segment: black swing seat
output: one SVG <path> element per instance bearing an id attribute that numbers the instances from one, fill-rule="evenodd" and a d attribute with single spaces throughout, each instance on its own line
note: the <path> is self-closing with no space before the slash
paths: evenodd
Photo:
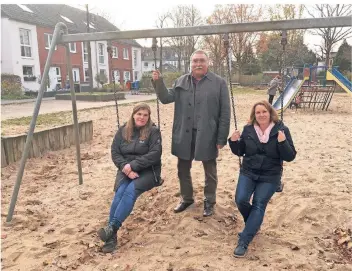
<path id="1" fill-rule="evenodd" d="M 159 180 L 157 184 L 157 186 L 159 186 L 163 185 L 164 181 L 164 179 L 160 178 L 158 178 Z"/>
<path id="2" fill-rule="evenodd" d="M 284 183 L 281 182 L 276 191 L 278 193 L 282 192 L 284 187 Z"/>

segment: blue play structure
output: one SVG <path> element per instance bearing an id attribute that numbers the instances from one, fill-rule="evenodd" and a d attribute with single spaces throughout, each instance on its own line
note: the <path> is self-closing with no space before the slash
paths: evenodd
<path id="1" fill-rule="evenodd" d="M 291 77 L 287 76 L 286 86 L 285 86 L 284 90 L 275 102 L 274 101 L 273 107 L 278 111 L 284 110 L 293 104 L 297 104 L 296 97 L 300 96 L 299 103 L 296 107 L 301 106 L 315 109 L 316 107 L 326 111 L 336 90 L 336 85 L 338 85 L 349 94 L 352 94 L 351 82 L 343 74 L 338 71 L 337 67 L 333 67 L 330 69 L 325 66 L 315 66 L 311 65 L 302 67 L 292 67 L 292 71 L 299 70 L 298 74 L 291 74 Z"/>

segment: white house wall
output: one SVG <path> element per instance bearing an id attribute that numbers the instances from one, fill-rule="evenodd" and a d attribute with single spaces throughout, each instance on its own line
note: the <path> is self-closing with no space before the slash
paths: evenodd
<path id="1" fill-rule="evenodd" d="M 1 62 L 2 73 L 10 73 L 21 76 L 22 84 L 26 89 L 38 91 L 40 87 L 38 80 L 34 81 L 24 81 L 23 76 L 23 65 L 34 66 L 34 74 L 38 79 L 41 73 L 40 68 L 38 45 L 36 26 L 28 24 L 7 19 L 8 18 L 1 18 L 2 27 L 1 25 L 2 51 L 1 55 L 2 64 Z M 30 35 L 32 57 L 28 58 L 21 57 L 20 34 L 19 29 L 25 29 L 30 30 Z"/>
<path id="2" fill-rule="evenodd" d="M 105 41 L 96 41 L 95 44 L 94 48 L 95 50 L 92 49 L 92 55 L 94 54 L 95 56 L 95 60 L 92 60 L 93 64 L 94 62 L 96 66 L 95 70 L 93 67 L 93 81 L 95 76 L 95 75 L 100 73 L 100 69 L 104 69 L 105 71 L 105 73 L 108 79 L 108 83 L 110 83 L 109 76 L 109 62 L 107 48 L 107 42 Z M 100 43 L 104 44 L 104 51 L 103 49 L 104 57 L 104 64 L 100 64 L 99 61 L 99 55 L 98 44 Z"/>
<path id="3" fill-rule="evenodd" d="M 147 72 L 153 71 L 155 69 L 154 66 L 154 61 L 142 61 L 142 73 Z M 145 63 L 148 63 L 148 67 L 145 67 Z M 158 59 L 157 61 L 157 66 L 158 64 Z"/>
<path id="4" fill-rule="evenodd" d="M 141 80 L 142 76 L 142 68 L 141 53 L 141 48 L 133 47 L 132 48 L 132 62 L 133 76 L 133 80 Z M 138 52 L 137 53 L 137 65 L 135 65 L 134 60 L 134 51 Z M 137 78 L 134 77 L 135 72 L 138 72 L 138 74 Z"/>
<path id="5" fill-rule="evenodd" d="M 11 47 L 12 49 L 11 40 L 11 34 L 13 33 L 7 30 L 10 28 L 11 23 L 9 19 L 7 18 L 1 18 L 1 71 L 2 73 L 6 73 L 13 74 L 13 68 L 14 66 L 12 62 L 12 58 Z"/>
<path id="6" fill-rule="evenodd" d="M 100 69 L 104 69 L 106 73 L 108 79 L 108 83 L 110 82 L 109 77 L 109 62 L 107 50 L 107 42 L 105 41 L 98 41 L 100 42 L 95 41 L 91 41 L 90 43 L 91 49 L 91 53 L 93 80 L 93 87 L 99 87 L 98 83 L 94 79 L 96 75 L 100 73 Z M 99 63 L 98 43 L 102 43 L 105 45 L 104 52 L 104 57 L 105 63 L 104 65 Z M 84 63 L 84 46 L 82 42 L 82 53 L 83 69 L 83 73 L 87 68 L 88 70 L 88 63 Z"/>
<path id="7" fill-rule="evenodd" d="M 154 70 L 154 62 L 153 60 L 151 61 L 142 61 L 142 73 L 146 72 L 150 72 L 150 71 Z M 178 62 L 176 61 L 163 61 L 163 64 L 167 64 L 174 65 L 177 69 L 178 65 Z M 184 61 L 181 61 L 181 72 L 184 67 Z M 145 63 L 148 63 L 148 67 L 145 67 Z M 159 64 L 159 60 L 157 60 L 157 67 Z"/>

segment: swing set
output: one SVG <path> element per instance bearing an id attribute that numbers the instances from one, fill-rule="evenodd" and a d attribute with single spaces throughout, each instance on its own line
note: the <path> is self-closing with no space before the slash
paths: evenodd
<path id="1" fill-rule="evenodd" d="M 26 162 L 29 152 L 43 96 L 46 89 L 46 84 L 53 54 L 57 45 L 63 45 L 66 50 L 66 62 L 70 85 L 76 151 L 76 157 L 78 170 L 79 184 L 83 184 L 82 167 L 81 162 L 79 132 L 76 100 L 69 46 L 69 42 L 109 41 L 123 39 L 133 39 L 154 38 L 153 43 L 154 61 L 156 65 L 156 38 L 167 37 L 224 34 L 224 42 L 226 50 L 228 77 L 230 84 L 230 90 L 235 127 L 237 130 L 237 123 L 234 98 L 231 80 L 231 68 L 229 56 L 229 44 L 228 37 L 229 33 L 255 32 L 268 31 L 284 31 L 283 34 L 288 30 L 301 29 L 322 28 L 351 27 L 351 20 L 350 16 L 303 19 L 272 21 L 267 21 L 233 24 L 207 25 L 188 27 L 138 30 L 124 31 L 115 31 L 90 33 L 68 34 L 68 27 L 62 22 L 56 24 L 49 52 L 46 61 L 41 83 L 28 133 L 17 175 L 6 221 L 11 223 L 24 171 Z M 112 77 L 114 85 L 115 102 L 117 118 L 117 126 L 120 127 L 119 118 L 118 104 L 116 97 L 116 90 L 114 77 Z M 159 102 L 157 98 L 157 104 L 158 126 L 160 126 Z M 281 110 L 281 119 L 283 119 L 283 110 Z M 280 105 L 283 107 L 283 100 Z M 241 164 L 240 157 L 239 164 Z"/>

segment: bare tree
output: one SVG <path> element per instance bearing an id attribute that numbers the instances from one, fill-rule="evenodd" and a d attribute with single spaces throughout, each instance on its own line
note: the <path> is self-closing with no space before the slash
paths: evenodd
<path id="1" fill-rule="evenodd" d="M 207 24 L 218 24 L 241 23 L 258 21 L 262 15 L 262 10 L 261 6 L 255 5 L 231 4 L 229 5 L 216 5 L 215 9 L 211 16 L 207 20 Z M 248 32 L 250 33 L 235 33 L 229 35 L 232 52 L 232 54 L 235 58 L 236 62 L 236 69 L 242 70 L 243 65 L 245 64 L 244 57 L 247 46 L 253 46 L 257 36 L 257 33 Z M 222 38 L 218 35 L 213 35 L 211 36 L 206 36 L 203 41 L 205 45 L 211 52 L 214 71 L 222 74 L 223 66 L 226 55 L 225 55 L 222 43 Z"/>
<path id="2" fill-rule="evenodd" d="M 269 15 L 270 20 L 281 20 L 300 19 L 303 17 L 304 7 L 304 5 L 290 4 L 276 4 L 274 5 L 269 5 L 267 10 Z M 288 44 L 294 44 L 304 36 L 306 30 L 299 29 L 295 29 L 293 30 L 289 30 L 288 33 Z M 279 35 L 282 31 L 273 31 L 273 33 L 275 33 Z"/>
<path id="3" fill-rule="evenodd" d="M 177 27 L 196 26 L 202 24 L 202 18 L 199 10 L 192 5 L 188 6 L 189 5 L 180 5 L 173 9 L 170 13 L 170 23 L 173 27 Z M 189 71 L 188 70 L 187 63 L 189 64 L 189 59 L 192 52 L 194 51 L 199 38 L 199 36 L 194 36 L 190 37 L 172 37 L 168 39 L 168 43 L 174 48 L 177 55 L 178 61 L 178 70 L 181 71 L 181 65 L 183 59 L 186 63 L 185 68 L 185 72 Z"/>
<path id="4" fill-rule="evenodd" d="M 259 5 L 235 4 L 237 5 L 228 5 L 228 7 L 232 16 L 231 23 L 238 23 L 253 22 L 258 21 L 262 18 L 263 11 L 262 7 Z M 242 68 L 245 63 L 244 61 L 244 57 L 246 50 L 247 46 L 251 46 L 254 47 L 254 42 L 257 38 L 258 33 L 254 32 L 245 32 L 241 33 L 238 33 L 230 35 L 232 43 L 233 54 L 236 60 L 239 70 L 242 71 Z"/>
<path id="5" fill-rule="evenodd" d="M 352 36 L 352 27 L 344 28 L 334 28 L 321 28 L 311 31 L 312 35 L 317 35 L 322 37 L 323 41 L 322 45 L 319 45 L 320 49 L 325 57 L 325 63 L 327 67 L 329 63 L 330 54 L 335 44 L 339 42 Z M 317 4 L 312 7 L 310 6 L 305 6 L 306 11 L 311 17 L 316 18 L 324 17 L 324 18 L 328 17 L 351 16 L 352 14 L 352 4 L 338 4 L 334 5 L 324 4 Z"/>
<path id="6" fill-rule="evenodd" d="M 156 21 L 156 27 L 158 28 L 162 28 L 167 27 L 167 19 L 169 19 L 170 15 L 168 11 L 167 13 L 160 15 L 159 15 L 157 20 Z M 160 36 L 159 43 L 159 49 L 160 47 L 159 54 L 160 52 L 159 68 L 160 72 L 162 72 L 162 68 L 163 62 L 162 64 L 163 56 L 163 40 Z M 156 66 L 155 69 L 157 68 Z"/>
<path id="7" fill-rule="evenodd" d="M 267 37 L 269 38 L 268 41 L 278 43 L 274 46 L 270 45 L 271 49 L 275 49 L 276 53 L 275 52 L 276 60 L 277 64 L 281 73 L 284 69 L 283 65 L 289 66 L 295 63 L 304 62 L 303 58 L 307 55 L 303 53 L 306 52 L 304 43 L 303 42 L 303 38 L 306 30 L 297 29 L 288 31 L 287 36 L 287 44 L 285 47 L 286 54 L 285 63 L 283 61 L 283 50 L 280 44 L 281 38 L 281 31 L 272 31 Z M 303 17 L 304 5 L 290 4 L 277 4 L 273 5 L 268 5 L 267 10 L 270 20 L 280 20 L 299 19 Z"/>
<path id="8" fill-rule="evenodd" d="M 224 66 L 226 57 L 225 50 L 223 44 L 223 40 L 221 35 L 208 35 L 203 37 L 202 46 L 209 52 L 210 62 L 210 68 L 216 73 L 224 77 Z M 206 19 L 207 24 L 224 24 L 230 21 L 229 17 L 231 16 L 229 10 L 220 5 L 215 5 L 215 9 L 211 15 Z"/>
<path id="9" fill-rule="evenodd" d="M 190 60 L 191 54 L 195 51 L 197 43 L 198 43 L 200 36 L 187 36 L 185 39 L 184 57 L 185 59 L 185 73 L 187 73 L 189 69 L 190 65 Z M 186 26 L 195 26 L 200 25 L 203 23 L 203 19 L 199 10 L 197 9 L 192 5 L 186 8 Z"/>

